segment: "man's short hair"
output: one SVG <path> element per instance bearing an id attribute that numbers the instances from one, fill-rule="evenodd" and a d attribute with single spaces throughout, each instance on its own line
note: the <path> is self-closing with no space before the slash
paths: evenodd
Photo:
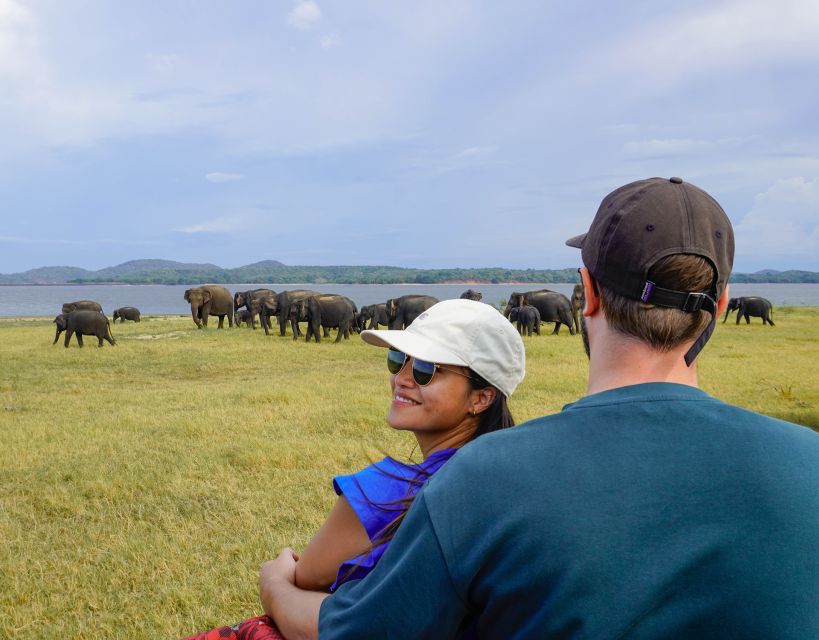
<path id="1" fill-rule="evenodd" d="M 616 293 L 604 285 L 599 284 L 602 309 L 610 327 L 625 336 L 643 341 L 659 351 L 668 351 L 690 341 L 703 332 L 711 319 L 710 314 L 702 310 L 691 313 L 679 309 L 662 307 L 642 302 Z M 677 255 L 667 256 L 656 263 L 650 272 L 651 280 L 666 289 L 686 291 L 703 291 L 710 286 L 714 278 L 714 270 L 710 263 L 699 255 Z"/>

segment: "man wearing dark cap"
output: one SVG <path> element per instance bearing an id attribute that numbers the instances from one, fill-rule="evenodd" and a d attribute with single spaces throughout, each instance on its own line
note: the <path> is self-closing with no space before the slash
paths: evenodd
<path id="1" fill-rule="evenodd" d="M 704 191 L 678 178 L 656 178 L 627 184 L 605 197 L 587 233 L 566 242 L 582 250 L 585 301 L 583 335 L 590 362 L 588 395 L 557 413 L 481 438 L 461 450 L 419 493 L 386 554 L 368 578 L 343 586 L 330 598 L 298 591 L 288 580 L 293 558 L 286 553 L 262 568 L 262 601 L 288 637 L 315 637 L 317 622 L 321 638 L 710 638 L 819 638 L 819 436 L 810 430 L 720 402 L 697 388 L 696 360 L 726 303 L 734 250 L 732 225 L 719 204 Z"/>

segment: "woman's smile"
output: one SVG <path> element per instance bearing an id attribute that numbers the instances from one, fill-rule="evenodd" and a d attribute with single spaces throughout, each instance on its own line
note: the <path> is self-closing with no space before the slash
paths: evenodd
<path id="1" fill-rule="evenodd" d="M 393 398 L 393 406 L 397 407 L 412 406 L 420 404 L 420 402 L 414 400 L 406 396 L 399 393 L 396 393 Z"/>

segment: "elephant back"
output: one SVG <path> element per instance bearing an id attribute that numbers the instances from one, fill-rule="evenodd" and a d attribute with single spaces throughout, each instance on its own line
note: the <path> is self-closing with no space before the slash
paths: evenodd
<path id="1" fill-rule="evenodd" d="M 233 300 L 231 294 L 224 286 L 209 284 L 201 287 L 202 290 L 210 293 L 210 315 L 226 315 L 233 313 Z"/>
<path id="2" fill-rule="evenodd" d="M 89 300 L 81 300 L 62 304 L 62 313 L 70 313 L 79 310 L 88 310 L 102 312 L 102 308 L 100 304 L 95 301 Z"/>

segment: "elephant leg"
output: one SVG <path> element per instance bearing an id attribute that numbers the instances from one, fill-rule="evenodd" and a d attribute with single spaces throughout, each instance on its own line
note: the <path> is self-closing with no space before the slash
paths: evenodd
<path id="1" fill-rule="evenodd" d="M 52 345 L 57 343 L 58 340 L 61 333 L 61 330 L 58 328 L 57 327 L 54 340 L 52 344 Z"/>
<path id="2" fill-rule="evenodd" d="M 327 338 L 330 337 L 329 328 L 325 326 L 322 327 L 323 331 L 323 337 Z"/>
<path id="3" fill-rule="evenodd" d="M 67 349 L 69 346 L 70 341 L 72 334 L 73 336 L 73 330 L 71 329 L 66 329 L 66 333 L 64 341 L 64 345 Z"/>
<path id="4" fill-rule="evenodd" d="M 552 335 L 559 335 L 559 329 L 560 331 L 561 323 L 558 321 L 555 322 L 555 327 L 552 333 Z"/>
<path id="5" fill-rule="evenodd" d="M 750 323 L 750 314 L 748 313 L 746 313 L 744 317 L 745 317 L 746 325 L 749 325 Z"/>
<path id="6" fill-rule="evenodd" d="M 76 331 L 76 337 L 79 347 L 82 348 L 83 346 L 83 342 L 82 333 L 78 331 L 77 333 Z"/>
<path id="7" fill-rule="evenodd" d="M 103 347 L 103 342 L 104 336 L 102 335 L 97 335 L 98 341 L 98 347 L 101 348 Z"/>
<path id="8" fill-rule="evenodd" d="M 338 343 L 341 339 L 343 335 L 344 331 L 343 327 L 343 323 L 339 325 L 338 330 L 337 336 L 334 342 L 334 343 Z"/>
<path id="9" fill-rule="evenodd" d="M 775 326 L 769 311 L 768 316 L 768 322 L 771 326 Z"/>

